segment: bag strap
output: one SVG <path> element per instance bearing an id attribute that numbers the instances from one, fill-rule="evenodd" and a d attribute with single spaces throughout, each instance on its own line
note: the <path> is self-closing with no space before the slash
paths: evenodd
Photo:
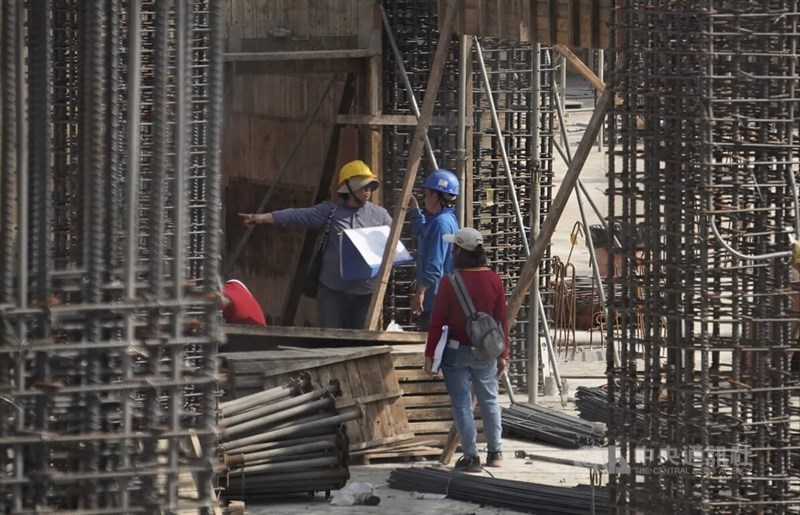
<path id="1" fill-rule="evenodd" d="M 475 313 L 475 309 L 465 285 L 458 271 L 455 271 L 450 277 L 454 285 L 454 290 L 464 312 L 467 318 L 471 318 Z"/>
<path id="2" fill-rule="evenodd" d="M 324 231 L 322 237 L 319 248 L 319 252 L 323 252 L 327 246 L 327 242 L 329 234 L 331 228 L 332 218 L 333 218 L 338 206 L 335 203 L 328 216 L 324 227 Z"/>

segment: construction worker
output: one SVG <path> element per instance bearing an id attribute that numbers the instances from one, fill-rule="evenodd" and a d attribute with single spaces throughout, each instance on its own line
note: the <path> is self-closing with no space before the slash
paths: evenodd
<path id="1" fill-rule="evenodd" d="M 363 329 L 372 294 L 376 287 L 376 280 L 372 278 L 346 281 L 341 278 L 339 262 L 341 235 L 344 230 L 349 229 L 391 225 L 393 219 L 384 208 L 370 202 L 372 192 L 380 186 L 379 179 L 361 159 L 346 163 L 340 170 L 338 184 L 339 202 L 325 201 L 310 208 L 292 208 L 260 214 L 250 213 L 238 213 L 247 227 L 256 224 L 275 224 L 279 227 L 298 225 L 310 230 L 324 230 L 328 226 L 327 242 L 323 251 L 317 298 L 321 328 Z"/>
<path id="2" fill-rule="evenodd" d="M 454 208 L 455 201 L 459 193 L 459 181 L 453 172 L 442 169 L 436 169 L 425 180 L 423 198 L 425 213 L 420 210 L 418 202 L 412 196 L 410 218 L 413 233 L 418 242 L 417 255 L 416 288 L 411 297 L 411 311 L 418 316 L 418 328 L 422 331 L 428 330 L 435 298 L 441 278 L 453 271 L 452 244 L 443 240 L 444 235 L 455 234 L 459 227 Z"/>

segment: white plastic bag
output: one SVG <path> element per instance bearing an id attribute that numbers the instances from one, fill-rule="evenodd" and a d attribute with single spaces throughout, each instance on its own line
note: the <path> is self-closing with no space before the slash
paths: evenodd
<path id="1" fill-rule="evenodd" d="M 374 495 L 374 488 L 371 484 L 362 482 L 349 482 L 345 487 L 337 491 L 330 502 L 330 504 L 338 506 L 369 505 L 373 506 L 379 504 L 380 498 Z"/>

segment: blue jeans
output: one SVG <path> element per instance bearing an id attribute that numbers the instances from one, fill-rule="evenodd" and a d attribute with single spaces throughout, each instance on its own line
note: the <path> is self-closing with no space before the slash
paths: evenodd
<path id="1" fill-rule="evenodd" d="M 453 408 L 454 421 L 459 433 L 462 449 L 465 455 L 474 456 L 478 455 L 476 442 L 477 434 L 472 407 L 471 383 L 478 401 L 483 422 L 483 429 L 489 453 L 502 451 L 501 409 L 498 402 L 497 385 L 497 364 L 495 359 L 485 364 L 474 357 L 469 346 L 461 345 L 456 349 L 447 347 L 443 353 L 442 366 L 445 383 Z"/>
<path id="2" fill-rule="evenodd" d="M 320 283 L 317 296 L 320 324 L 321 328 L 364 329 L 365 318 L 370 304 L 372 295 L 354 295 L 331 289 Z"/>

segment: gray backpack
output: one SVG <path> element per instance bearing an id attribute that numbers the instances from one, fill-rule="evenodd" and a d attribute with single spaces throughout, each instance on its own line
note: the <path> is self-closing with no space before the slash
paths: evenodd
<path id="1" fill-rule="evenodd" d="M 472 349 L 473 355 L 482 362 L 489 362 L 498 358 L 505 348 L 505 336 L 501 325 L 489 314 L 482 312 L 476 312 L 466 287 L 458 271 L 449 276 L 453 284 L 456 295 L 467 318 L 466 330 Z"/>

